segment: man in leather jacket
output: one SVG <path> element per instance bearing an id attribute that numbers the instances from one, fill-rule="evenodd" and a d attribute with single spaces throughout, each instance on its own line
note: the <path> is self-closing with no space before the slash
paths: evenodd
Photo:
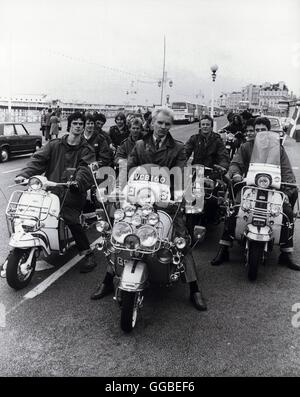
<path id="1" fill-rule="evenodd" d="M 248 169 L 254 144 L 254 139 L 252 139 L 242 145 L 231 162 L 227 176 L 233 183 L 237 183 L 243 181 L 243 175 L 247 174 Z M 232 246 L 233 238 L 235 232 L 237 209 L 232 215 L 225 220 L 223 235 L 219 243 L 220 247 L 216 256 L 211 262 L 212 265 L 219 265 L 225 261 L 229 261 L 229 253 L 228 248 Z M 280 247 L 281 253 L 279 257 L 279 263 L 288 267 L 294 270 L 300 270 L 300 265 L 295 263 L 292 256 L 293 248 L 293 228 L 291 234 L 291 238 L 286 238 L 289 234 L 288 225 L 286 224 L 281 228 Z M 296 187 L 287 187 L 283 186 L 281 189 L 286 195 L 286 199 L 283 205 L 283 212 L 288 218 L 290 223 L 293 225 L 293 208 L 298 196 L 298 192 Z M 284 147 L 280 144 L 281 181 L 288 183 L 295 184 L 296 180 L 288 157 Z M 255 133 L 262 131 L 269 131 L 271 127 L 269 119 L 265 117 L 259 117 L 254 121 Z M 237 191 L 236 195 L 238 199 Z"/>
<path id="2" fill-rule="evenodd" d="M 44 173 L 48 180 L 55 182 L 67 182 L 69 178 L 68 172 L 68 168 L 76 169 L 73 180 L 68 191 L 64 188 L 52 188 L 51 190 L 59 196 L 60 200 L 63 204 L 61 211 L 61 215 L 70 229 L 79 251 L 80 255 L 86 255 L 87 261 L 82 262 L 80 272 L 85 273 L 94 269 L 96 265 L 95 259 L 87 237 L 80 223 L 79 217 L 86 201 L 86 194 L 93 184 L 93 179 L 88 164 L 95 161 L 95 155 L 93 150 L 88 144 L 84 138 L 83 133 L 85 122 L 85 116 L 78 112 L 74 112 L 70 117 L 70 133 L 60 138 L 52 140 L 41 149 L 34 154 L 28 163 L 25 168 L 23 168 L 15 179 L 16 183 L 20 183 L 25 179 L 35 175 L 40 175 Z"/>
<path id="3" fill-rule="evenodd" d="M 228 169 L 230 160 L 227 151 L 220 134 L 213 132 L 213 119 L 208 115 L 206 115 L 201 118 L 200 122 L 200 126 L 199 133 L 191 136 L 185 145 L 187 159 L 189 159 L 193 152 L 193 159 L 192 164 L 200 164 L 211 168 L 215 165 L 219 165 L 227 170 Z"/>
<path id="4" fill-rule="evenodd" d="M 184 146 L 181 142 L 174 140 L 169 131 L 173 122 L 173 113 L 168 109 L 158 109 L 154 112 L 152 120 L 154 132 L 146 135 L 143 139 L 138 141 L 135 145 L 128 159 L 128 169 L 145 164 L 151 164 L 169 168 L 178 167 L 182 170 L 186 164 L 186 156 Z M 200 311 L 207 310 L 206 304 L 200 290 L 197 278 L 196 267 L 191 250 L 188 246 L 184 257 L 184 261 L 186 280 L 189 284 L 190 288 L 190 299 L 195 308 Z M 113 291 L 113 275 L 108 271 L 102 283 L 98 286 L 90 299 L 100 299 Z M 188 234 L 183 218 L 183 214 L 180 210 L 174 221 L 175 235 L 187 238 Z"/>

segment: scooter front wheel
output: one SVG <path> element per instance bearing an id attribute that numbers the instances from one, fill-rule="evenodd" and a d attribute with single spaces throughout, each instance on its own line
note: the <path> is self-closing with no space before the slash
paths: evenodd
<path id="1" fill-rule="evenodd" d="M 262 242 L 252 241 L 250 243 L 249 241 L 248 255 L 248 259 L 247 263 L 248 269 L 248 279 L 251 281 L 255 281 L 257 278 L 258 272 L 258 268 L 263 264 L 264 256 L 264 251 L 265 243 Z"/>
<path id="2" fill-rule="evenodd" d="M 14 248 L 7 257 L 6 277 L 8 285 L 15 290 L 19 290 L 25 288 L 30 282 L 34 273 L 35 268 L 36 264 L 36 256 L 34 251 L 31 255 L 32 248 L 28 249 L 22 249 Z M 31 263 L 27 263 L 29 259 Z"/>
<path id="3" fill-rule="evenodd" d="M 121 315 L 121 328 L 124 332 L 128 333 L 131 332 L 134 327 L 135 327 L 139 305 L 139 293 L 136 292 L 122 291 Z"/>

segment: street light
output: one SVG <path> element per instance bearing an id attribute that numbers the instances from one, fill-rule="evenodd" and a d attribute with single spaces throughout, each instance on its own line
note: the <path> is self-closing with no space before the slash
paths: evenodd
<path id="1" fill-rule="evenodd" d="M 215 65 L 211 66 L 212 78 L 212 90 L 211 107 L 211 116 L 213 119 L 214 115 L 214 83 L 216 79 L 216 73 L 218 69 L 218 67 L 215 63 Z"/>

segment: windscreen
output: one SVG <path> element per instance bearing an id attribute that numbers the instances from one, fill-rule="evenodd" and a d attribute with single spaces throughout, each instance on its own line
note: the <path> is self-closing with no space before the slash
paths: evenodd
<path id="1" fill-rule="evenodd" d="M 256 134 L 256 135 L 250 163 L 270 164 L 275 165 L 280 165 L 280 143 L 278 134 L 270 131 L 262 131 Z"/>

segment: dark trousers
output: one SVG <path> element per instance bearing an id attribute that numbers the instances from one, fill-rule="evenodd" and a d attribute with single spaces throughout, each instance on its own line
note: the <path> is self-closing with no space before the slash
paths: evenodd
<path id="1" fill-rule="evenodd" d="M 68 226 L 74 238 L 77 247 L 81 255 L 84 255 L 90 252 L 91 252 L 90 244 L 88 240 L 85 232 L 80 224 L 72 224 Z"/>
<path id="2" fill-rule="evenodd" d="M 45 140 L 47 141 L 51 139 L 50 136 L 50 126 L 46 126 L 45 129 Z"/>
<path id="3" fill-rule="evenodd" d="M 195 281 L 198 282 L 197 274 L 196 269 L 196 265 L 192 253 L 192 249 L 187 246 L 184 252 L 184 257 L 183 262 L 185 269 L 185 274 L 186 282 L 190 283 Z M 180 209 L 173 221 L 173 242 L 175 237 L 182 237 L 186 239 L 188 238 L 189 234 L 184 220 L 183 213 Z M 165 211 L 173 218 L 176 214 L 177 206 L 162 209 Z"/>

